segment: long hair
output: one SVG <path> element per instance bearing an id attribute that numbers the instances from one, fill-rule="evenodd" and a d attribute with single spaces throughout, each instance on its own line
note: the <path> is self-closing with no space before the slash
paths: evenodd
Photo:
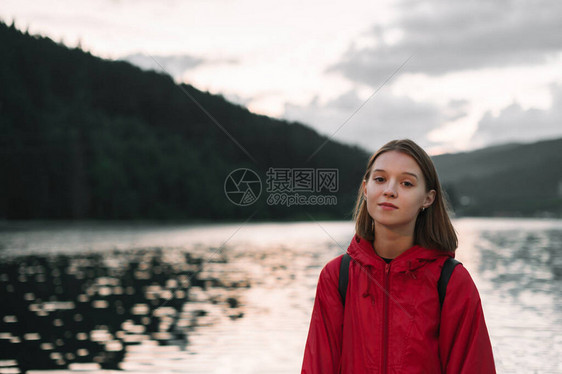
<path id="1" fill-rule="evenodd" d="M 368 181 L 372 167 L 376 159 L 382 154 L 389 151 L 397 151 L 412 157 L 421 169 L 426 187 L 426 191 L 435 190 L 436 194 L 433 204 L 418 214 L 415 225 L 414 234 L 414 243 L 423 247 L 445 251 L 455 251 L 458 245 L 457 236 L 448 214 L 448 205 L 442 190 L 434 164 L 428 154 L 418 145 L 410 139 L 390 141 L 379 149 L 368 161 L 363 180 Z M 354 211 L 356 235 L 373 242 L 375 238 L 373 220 L 369 214 L 363 192 L 363 187 L 361 182 Z"/>

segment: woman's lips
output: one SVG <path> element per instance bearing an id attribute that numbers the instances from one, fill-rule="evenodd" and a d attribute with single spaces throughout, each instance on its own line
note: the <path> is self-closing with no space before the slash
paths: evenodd
<path id="1" fill-rule="evenodd" d="M 390 203 L 379 203 L 381 204 L 377 204 L 382 207 L 383 210 L 394 210 L 399 208 Z"/>

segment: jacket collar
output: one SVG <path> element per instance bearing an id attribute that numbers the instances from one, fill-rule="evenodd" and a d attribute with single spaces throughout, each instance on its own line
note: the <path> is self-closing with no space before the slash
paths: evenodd
<path id="1" fill-rule="evenodd" d="M 418 245 L 414 245 L 392 260 L 391 264 L 393 271 L 413 271 L 422 267 L 426 264 L 443 257 L 454 257 L 454 252 L 445 252 L 433 249 L 428 249 Z M 364 266 L 372 266 L 375 268 L 385 268 L 386 262 L 374 251 L 373 243 L 355 234 L 351 241 L 347 251 L 352 258 L 360 264 Z"/>

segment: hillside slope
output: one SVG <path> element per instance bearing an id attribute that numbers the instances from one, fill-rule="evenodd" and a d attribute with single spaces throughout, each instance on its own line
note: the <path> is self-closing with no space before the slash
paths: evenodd
<path id="1" fill-rule="evenodd" d="M 176 85 L 168 75 L 143 71 L 127 62 L 103 60 L 78 49 L 70 49 L 47 38 L 25 34 L 0 22 L 0 44 L 4 53 L 0 63 L 0 121 L 2 126 L 0 171 L 8 182 L 0 184 L 0 218 L 11 219 L 136 219 L 246 219 L 257 209 L 256 219 L 293 219 L 311 213 L 314 217 L 349 218 L 356 192 L 368 154 L 359 148 L 330 141 L 307 163 L 308 158 L 328 138 L 299 123 L 283 121 L 252 113 L 240 106 L 227 102 L 223 97 L 200 91 L 188 84 Z M 334 168 L 340 171 L 336 205 L 283 206 L 267 204 L 264 197 L 249 207 L 239 207 L 229 202 L 224 192 L 224 180 L 230 172 L 241 167 L 252 168 L 261 178 L 266 189 L 266 172 L 271 167 Z"/>
<path id="2" fill-rule="evenodd" d="M 513 216 L 562 216 L 562 139 L 556 139 L 527 144 L 510 144 L 491 147 L 466 153 L 453 154 L 434 157 L 434 161 L 444 185 L 446 185 L 457 213 L 462 215 Z"/>

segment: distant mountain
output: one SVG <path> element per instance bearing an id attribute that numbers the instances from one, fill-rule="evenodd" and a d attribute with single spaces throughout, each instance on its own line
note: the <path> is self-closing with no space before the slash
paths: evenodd
<path id="1" fill-rule="evenodd" d="M 438 156 L 433 158 L 443 183 L 447 188 L 456 212 L 461 215 L 482 216 L 547 216 L 562 217 L 562 139 L 556 139 L 527 144 L 509 144 L 491 147 L 470 152 Z"/>

